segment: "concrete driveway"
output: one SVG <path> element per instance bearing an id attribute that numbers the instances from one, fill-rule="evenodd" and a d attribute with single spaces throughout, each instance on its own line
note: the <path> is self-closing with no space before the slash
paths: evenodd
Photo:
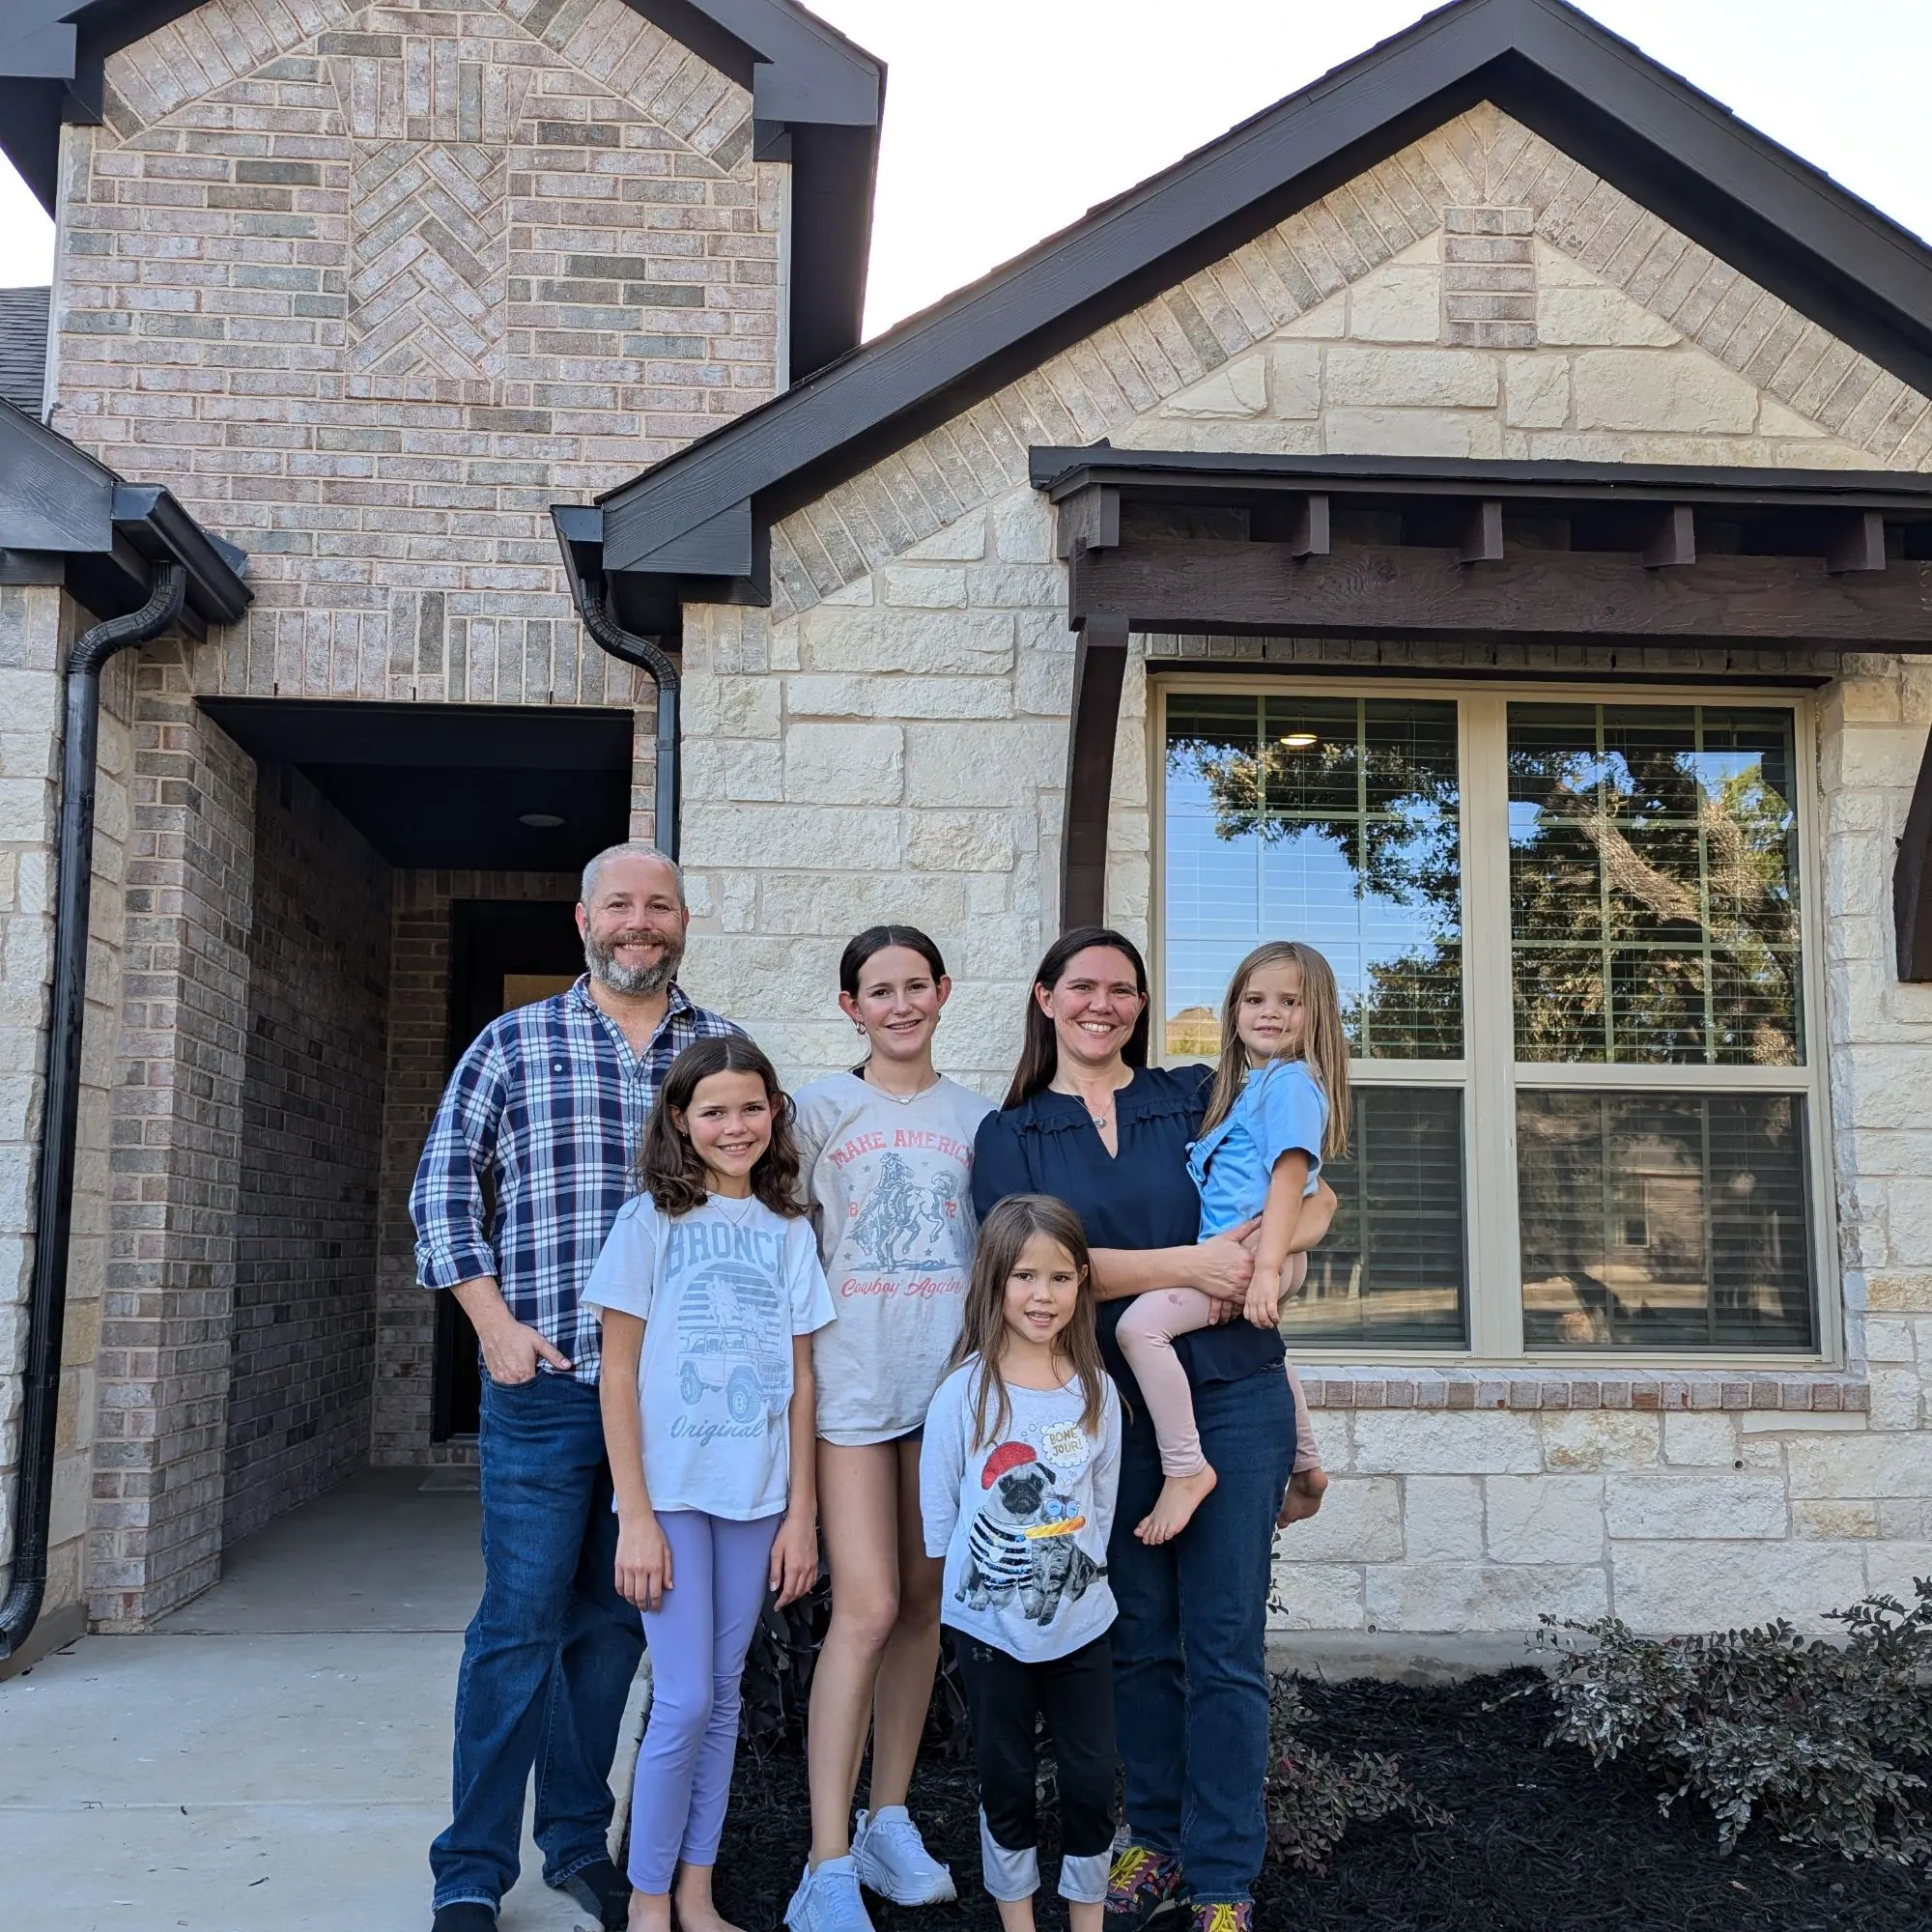
<path id="1" fill-rule="evenodd" d="M 426 1846 L 446 1820 L 451 1705 L 462 1633 L 481 1589 L 474 1491 L 449 1487 L 459 1476 L 414 1470 L 369 1472 L 278 1521 L 232 1550 L 222 1583 L 145 1636 L 86 1638 L 0 1686 L 0 1922 L 11 1932 L 134 1932 L 179 1927 L 197 1932 L 424 1932 L 430 1918 Z M 526 1839 L 523 1880 L 503 1905 L 502 1932 L 595 1932 L 585 1912 L 540 1883 L 540 1857 Z"/>

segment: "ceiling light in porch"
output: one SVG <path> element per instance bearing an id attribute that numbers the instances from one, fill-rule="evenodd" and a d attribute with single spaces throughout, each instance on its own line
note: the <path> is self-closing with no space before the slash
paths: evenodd
<path id="1" fill-rule="evenodd" d="M 1297 730 L 1283 735 L 1279 741 L 1283 747 L 1293 750 L 1311 749 L 1319 744 L 1319 735 L 1313 731 Z"/>
<path id="2" fill-rule="evenodd" d="M 519 819 L 520 824 L 530 829 L 554 829 L 562 826 L 566 821 L 558 814 L 537 811 L 522 813 Z"/>

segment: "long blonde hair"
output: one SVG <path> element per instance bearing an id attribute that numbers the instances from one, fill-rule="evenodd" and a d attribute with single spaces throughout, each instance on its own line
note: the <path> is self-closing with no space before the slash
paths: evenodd
<path id="1" fill-rule="evenodd" d="M 1327 1118 L 1321 1153 L 1322 1160 L 1337 1160 L 1348 1153 L 1350 1123 L 1349 1052 L 1334 971 L 1322 953 L 1303 942 L 1274 940 L 1256 948 L 1236 966 L 1224 999 L 1220 1020 L 1222 1046 L 1203 1123 L 1204 1135 L 1229 1114 L 1241 1093 L 1248 1075 L 1246 1049 L 1238 1035 L 1237 1020 L 1249 979 L 1264 967 L 1293 963 L 1300 969 L 1303 1020 L 1299 1055 L 1279 1055 L 1269 1065 L 1296 1056 L 1306 1063 L 1327 1100 Z"/>
<path id="2" fill-rule="evenodd" d="M 1098 1436 L 1103 1417 L 1106 1376 L 1098 1346 L 1089 1250 L 1080 1219 L 1071 1208 L 1055 1197 L 1027 1194 L 1007 1197 L 993 1207 L 980 1226 L 972 1273 L 964 1300 L 962 1327 L 952 1364 L 954 1369 L 977 1359 L 980 1367 L 974 1385 L 974 1446 L 993 1443 L 1010 1423 L 1010 1402 L 1000 1365 L 1006 1338 L 1004 1307 L 1006 1284 L 1030 1237 L 1040 1234 L 1060 1245 L 1073 1261 L 1080 1278 L 1073 1317 L 1054 1339 L 1054 1353 L 1064 1357 L 1080 1379 L 1083 1402 L 1081 1428 L 1090 1436 Z M 998 1405 L 990 1431 L 987 1424 L 988 1400 L 996 1396 Z"/>

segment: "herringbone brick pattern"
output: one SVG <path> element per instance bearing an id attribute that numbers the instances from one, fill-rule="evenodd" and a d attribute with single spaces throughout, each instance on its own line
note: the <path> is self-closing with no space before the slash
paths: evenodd
<path id="1" fill-rule="evenodd" d="M 505 158 L 502 150 L 474 143 L 449 144 L 396 140 L 364 149 L 352 166 L 349 367 L 374 375 L 409 376 L 428 372 L 455 379 L 488 379 L 498 372 L 504 328 Z"/>

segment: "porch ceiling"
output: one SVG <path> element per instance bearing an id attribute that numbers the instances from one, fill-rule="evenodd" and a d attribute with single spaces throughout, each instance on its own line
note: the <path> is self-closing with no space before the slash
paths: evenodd
<path id="1" fill-rule="evenodd" d="M 573 871 L 599 848 L 628 836 L 634 719 L 628 711 L 228 698 L 206 698 L 202 706 L 257 762 L 288 764 L 301 771 L 385 860 L 398 867 L 502 870 Z M 526 825 L 526 813 L 557 818 L 557 825 Z"/>

